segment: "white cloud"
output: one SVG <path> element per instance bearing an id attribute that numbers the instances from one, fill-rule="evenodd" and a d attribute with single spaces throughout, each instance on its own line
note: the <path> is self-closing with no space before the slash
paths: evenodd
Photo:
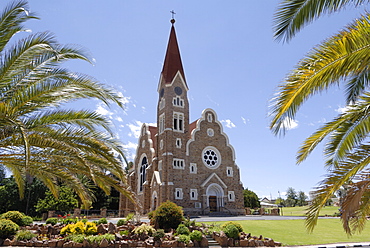
<path id="1" fill-rule="evenodd" d="M 247 124 L 250 120 L 245 118 L 242 116 L 241 117 L 241 118 L 244 124 Z"/>
<path id="2" fill-rule="evenodd" d="M 130 130 L 131 132 L 127 135 L 131 137 L 139 138 L 140 134 L 141 127 L 143 123 L 140 121 L 135 121 L 135 123 L 131 123 L 126 125 Z"/>
<path id="3" fill-rule="evenodd" d="M 119 122 L 123 122 L 123 119 L 120 117 L 115 117 L 115 120 Z"/>
<path id="4" fill-rule="evenodd" d="M 124 150 L 126 151 L 125 154 L 126 158 L 128 161 L 132 161 L 134 160 L 137 146 L 137 143 L 134 143 L 130 141 L 128 143 L 123 145 Z"/>
<path id="5" fill-rule="evenodd" d="M 294 129 L 298 127 L 298 121 L 293 119 L 289 117 L 286 117 L 283 122 L 283 127 L 287 129 L 285 130 L 290 130 Z"/>
<path id="6" fill-rule="evenodd" d="M 95 112 L 103 116 L 105 116 L 111 119 L 112 119 L 112 116 L 114 113 L 108 110 L 103 103 L 99 103 L 97 106 L 97 110 L 96 108 Z"/>
<path id="7" fill-rule="evenodd" d="M 236 126 L 231 120 L 227 119 L 225 120 L 221 120 L 221 124 L 222 123 L 228 128 L 235 128 Z"/>
<path id="8" fill-rule="evenodd" d="M 351 107 L 349 106 L 342 107 L 340 106 L 336 109 L 334 110 L 340 114 L 342 114 L 347 111 L 351 109 Z"/>

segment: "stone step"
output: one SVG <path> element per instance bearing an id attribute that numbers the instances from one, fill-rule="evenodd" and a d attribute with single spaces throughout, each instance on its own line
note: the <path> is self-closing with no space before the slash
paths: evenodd
<path id="1" fill-rule="evenodd" d="M 212 237 L 207 237 L 208 243 L 208 247 L 222 247 L 217 243 L 219 242 L 215 241 Z"/>

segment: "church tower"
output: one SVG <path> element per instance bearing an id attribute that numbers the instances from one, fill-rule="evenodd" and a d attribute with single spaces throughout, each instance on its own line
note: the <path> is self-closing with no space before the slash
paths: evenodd
<path id="1" fill-rule="evenodd" d="M 151 126 L 147 124 L 142 125 L 135 158 L 133 164 L 128 173 L 128 183 L 144 214 L 156 209 L 161 203 L 169 200 L 182 207 L 185 214 L 192 216 L 214 214 L 243 215 L 244 211 L 243 188 L 240 179 L 240 171 L 235 162 L 235 152 L 223 130 L 222 124 L 218 121 L 216 112 L 211 109 L 205 109 L 200 118 L 190 124 L 189 115 L 188 86 L 186 80 L 182 63 L 174 25 L 176 20 L 171 19 L 171 28 L 163 65 L 158 85 L 157 126 Z M 134 204 L 121 195 L 120 202 L 120 215 L 124 216 L 134 210 Z"/>
<path id="2" fill-rule="evenodd" d="M 189 104 L 187 96 L 188 88 L 186 81 L 178 44 L 174 26 L 175 20 L 171 20 L 172 25 L 171 29 L 166 53 L 158 87 L 157 126 L 158 128 L 157 141 L 159 145 L 157 149 L 158 167 L 158 171 L 162 180 L 163 189 L 160 201 L 170 200 L 174 202 L 174 187 L 175 175 L 181 174 L 185 168 L 186 160 L 186 143 L 189 136 Z"/>

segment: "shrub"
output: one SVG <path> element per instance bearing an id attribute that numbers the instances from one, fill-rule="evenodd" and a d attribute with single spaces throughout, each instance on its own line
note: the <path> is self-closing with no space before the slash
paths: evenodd
<path id="1" fill-rule="evenodd" d="M 85 238 L 86 237 L 82 234 L 78 234 L 76 235 L 68 235 L 65 239 L 69 241 L 73 241 L 77 243 L 83 243 L 83 242 Z"/>
<path id="2" fill-rule="evenodd" d="M 177 235 L 182 235 L 180 234 L 189 235 L 190 233 L 190 232 L 188 228 L 183 224 L 181 224 L 177 227 L 176 231 Z"/>
<path id="3" fill-rule="evenodd" d="M 132 220 L 134 217 L 135 216 L 134 213 L 131 213 L 127 215 L 125 219 L 128 221 Z"/>
<path id="4" fill-rule="evenodd" d="M 221 227 L 222 229 L 226 227 L 228 225 L 233 225 L 237 227 L 239 232 L 243 232 L 243 228 L 241 224 L 236 222 L 230 221 L 228 222 L 227 222 L 221 225 Z"/>
<path id="5" fill-rule="evenodd" d="M 98 224 L 108 224 L 107 219 L 105 218 L 101 218 L 98 220 Z"/>
<path id="6" fill-rule="evenodd" d="M 22 222 L 22 226 L 27 226 L 32 224 L 33 222 L 33 218 L 29 216 L 24 216 L 21 221 Z"/>
<path id="7" fill-rule="evenodd" d="M 124 236 L 128 236 L 130 233 L 130 231 L 128 230 L 121 230 L 120 233 L 120 235 Z"/>
<path id="8" fill-rule="evenodd" d="M 10 220 L 17 224 L 17 225 L 21 226 L 22 224 L 22 219 L 24 216 L 24 214 L 18 211 L 9 211 L 7 212 L 3 214 L 2 214 L 1 218 L 4 219 Z"/>
<path id="9" fill-rule="evenodd" d="M 228 224 L 230 225 L 226 225 L 223 229 L 224 232 L 226 236 L 230 238 L 237 239 L 239 238 L 239 232 L 238 228 L 234 225 L 232 224 Z"/>
<path id="10" fill-rule="evenodd" d="M 85 234 L 88 235 L 93 235 L 97 233 L 97 228 L 95 223 L 90 222 L 86 222 L 85 225 Z"/>
<path id="11" fill-rule="evenodd" d="M 115 235 L 111 234 L 104 234 L 104 235 L 88 236 L 86 238 L 87 240 L 90 244 L 95 243 L 99 244 L 103 239 L 105 239 L 109 242 L 115 240 Z"/>
<path id="12" fill-rule="evenodd" d="M 156 210 L 154 210 L 150 220 L 153 225 L 157 228 L 168 230 L 171 228 L 176 229 L 180 223 L 184 220 L 182 208 L 170 201 L 168 199 L 167 201 L 162 203 Z"/>
<path id="13" fill-rule="evenodd" d="M 179 235 L 178 241 L 181 242 L 186 243 L 184 244 L 188 244 L 190 241 L 190 237 L 188 235 L 182 234 L 183 235 Z"/>
<path id="14" fill-rule="evenodd" d="M 127 224 L 127 220 L 125 219 L 120 219 L 118 220 L 116 225 L 119 226 L 126 225 Z"/>
<path id="15" fill-rule="evenodd" d="M 184 220 L 183 223 L 186 227 L 195 226 L 196 226 L 196 224 L 195 220 L 190 220 L 190 218 L 188 218 Z"/>
<path id="16" fill-rule="evenodd" d="M 143 223 L 143 224 L 135 228 L 133 231 L 135 234 L 140 234 L 138 235 L 145 234 L 151 236 L 155 231 L 155 229 L 151 226 L 145 223 Z"/>
<path id="17" fill-rule="evenodd" d="M 197 230 L 193 230 L 190 234 L 189 236 L 192 241 L 196 241 L 200 242 L 202 240 L 202 236 L 203 236 L 202 232 Z"/>
<path id="18" fill-rule="evenodd" d="M 155 241 L 157 241 L 164 237 L 165 235 L 165 233 L 163 229 L 158 229 L 153 233 L 153 237 Z"/>
<path id="19" fill-rule="evenodd" d="M 29 230 L 20 230 L 16 233 L 15 238 L 15 240 L 20 241 L 30 240 L 35 237 L 37 236 L 37 235 L 33 233 Z"/>
<path id="20" fill-rule="evenodd" d="M 58 221 L 58 219 L 56 218 L 49 218 L 46 220 L 46 224 L 56 225 Z"/>
<path id="21" fill-rule="evenodd" d="M 63 235 L 76 235 L 81 234 L 92 235 L 97 233 L 97 228 L 95 223 L 89 222 L 84 223 L 81 221 L 78 222 L 74 224 L 69 224 L 61 229 L 60 234 Z"/>
<path id="22" fill-rule="evenodd" d="M 0 238 L 8 238 L 13 235 L 15 235 L 18 230 L 19 230 L 19 226 L 17 224 L 10 220 L 6 219 L 0 219 Z"/>

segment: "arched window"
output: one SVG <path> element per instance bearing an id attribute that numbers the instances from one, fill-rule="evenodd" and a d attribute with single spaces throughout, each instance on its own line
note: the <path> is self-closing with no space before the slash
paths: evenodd
<path id="1" fill-rule="evenodd" d="M 140 177 L 139 192 L 142 192 L 143 190 L 143 184 L 145 183 L 146 179 L 146 170 L 148 166 L 147 159 L 146 157 L 143 157 L 141 164 L 140 171 Z"/>

